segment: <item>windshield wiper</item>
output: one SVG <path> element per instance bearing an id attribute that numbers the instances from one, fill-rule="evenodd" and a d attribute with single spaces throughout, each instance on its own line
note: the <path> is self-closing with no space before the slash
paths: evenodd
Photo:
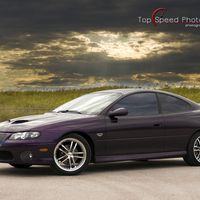
<path id="1" fill-rule="evenodd" d="M 82 114 L 81 112 L 74 110 L 61 110 L 57 112 L 60 113 L 64 113 L 71 112 L 75 113 Z"/>

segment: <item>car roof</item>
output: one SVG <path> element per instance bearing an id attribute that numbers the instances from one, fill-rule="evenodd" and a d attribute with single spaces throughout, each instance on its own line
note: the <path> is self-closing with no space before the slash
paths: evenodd
<path id="1" fill-rule="evenodd" d="M 102 92 L 115 93 L 120 93 L 125 95 L 134 93 L 139 92 L 160 92 L 168 94 L 170 94 L 175 95 L 172 93 L 166 92 L 158 90 L 146 89 L 142 89 L 132 88 L 134 89 L 129 88 L 125 89 L 125 88 L 123 89 L 119 89 L 103 90 L 98 92 Z"/>

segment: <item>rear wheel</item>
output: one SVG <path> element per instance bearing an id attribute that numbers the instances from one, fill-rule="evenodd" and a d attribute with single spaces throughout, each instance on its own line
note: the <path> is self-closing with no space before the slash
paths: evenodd
<path id="1" fill-rule="evenodd" d="M 188 164 L 194 166 L 200 166 L 200 132 L 197 132 L 197 133 L 193 135 L 189 143 L 187 150 L 187 154 L 184 158 L 184 161 Z"/>
<path id="2" fill-rule="evenodd" d="M 88 143 L 83 137 L 79 135 L 74 133 L 75 134 L 70 134 L 61 139 L 57 144 L 54 149 L 53 161 L 52 168 L 58 172 L 59 173 L 65 175 L 74 175 L 79 173 L 86 169 L 90 162 L 91 158 L 91 149 Z"/>

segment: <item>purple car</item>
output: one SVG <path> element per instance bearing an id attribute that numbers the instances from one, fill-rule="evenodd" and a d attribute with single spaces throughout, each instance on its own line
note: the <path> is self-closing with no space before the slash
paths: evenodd
<path id="1" fill-rule="evenodd" d="M 132 160 L 145 160 L 159 158 L 183 157 L 186 163 L 190 165 L 200 165 L 200 106 L 196 103 L 185 98 L 171 93 L 154 90 L 132 89 L 118 89 L 116 90 L 109 90 L 91 93 L 82 96 L 64 104 L 52 111 L 43 115 L 37 115 L 22 117 L 0 123 L 0 162 L 9 164 L 18 168 L 25 168 L 34 165 L 51 165 L 59 174 L 71 175 L 81 173 L 91 163 Z"/>

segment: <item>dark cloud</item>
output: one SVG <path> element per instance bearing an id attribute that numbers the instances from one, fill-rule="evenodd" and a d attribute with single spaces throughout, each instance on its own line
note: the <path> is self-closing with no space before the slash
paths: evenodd
<path id="1" fill-rule="evenodd" d="M 9 0 L 0 2 L 0 50 L 3 52 L 20 52 L 13 55 L 13 59 L 7 59 L 7 55 L 3 56 L 0 63 L 8 69 L 13 70 L 20 70 L 27 69 L 34 70 L 35 74 L 41 77 L 52 76 L 42 80 L 37 80 L 30 82 L 19 82 L 19 85 L 36 85 L 41 86 L 50 85 L 54 86 L 65 85 L 74 85 L 83 84 L 89 77 L 101 77 L 108 81 L 113 80 L 127 84 L 134 83 L 130 76 L 138 74 L 138 81 L 145 77 L 141 74 L 151 73 L 151 74 L 172 72 L 176 74 L 180 73 L 187 74 L 200 73 L 200 64 L 199 60 L 200 54 L 200 37 L 199 32 L 200 28 L 186 28 L 183 24 L 177 25 L 161 25 L 155 26 L 152 24 L 139 23 L 138 17 L 146 18 L 150 18 L 156 9 L 161 7 L 168 8 L 163 17 L 172 17 L 172 18 L 185 16 L 190 17 L 200 17 L 199 12 L 200 3 L 196 0 L 192 1 L 179 1 L 165 0 L 161 2 L 157 0 L 150 1 L 118 0 L 47 0 L 37 0 L 33 1 L 21 0 Z M 152 40 L 162 45 L 158 51 L 158 46 L 152 47 L 151 51 L 142 58 L 120 59 L 110 56 L 106 50 L 97 51 L 101 47 L 99 42 L 91 41 L 87 42 L 76 36 L 79 34 L 90 34 L 94 31 L 108 31 L 115 34 L 120 33 L 122 38 L 129 38 L 129 33 L 140 32 L 147 34 L 135 43 L 134 39 L 127 44 L 139 54 L 141 45 L 144 45 L 146 41 Z M 178 83 L 185 80 L 179 76 L 155 76 L 153 77 L 159 81 L 165 80 L 171 82 L 177 81 Z M 95 48 L 93 52 L 88 50 L 88 48 Z M 158 38 L 158 33 L 164 34 Z M 76 75 L 74 74 L 80 74 L 81 78 Z M 149 80 L 154 78 L 148 76 Z M 160 12 L 156 13 L 160 16 Z"/>
<path id="2" fill-rule="evenodd" d="M 181 3 L 176 1 L 162 1 L 162 5 L 159 1 L 137 1 L 123 0 L 125 1 L 117 0 L 76 0 L 78 1 L 70 0 L 36 0 L 34 1 L 18 0 L 19 1 L 11 0 L 0 2 L 1 13 L 0 11 L 1 26 L 1 30 L 4 31 L 10 35 L 20 35 L 24 33 L 44 35 L 47 34 L 46 37 L 53 36 L 52 33 L 62 33 L 72 31 L 85 32 L 93 30 L 106 30 L 118 32 L 141 31 L 149 31 L 153 32 L 162 31 L 180 31 L 180 26 L 162 26 L 154 27 L 154 24 L 148 25 L 138 23 L 138 17 L 151 17 L 155 10 L 160 7 L 165 7 L 168 9 L 164 16 L 167 17 L 187 16 L 192 17 L 197 17 L 199 12 L 199 1 L 182 1 Z M 183 26 L 182 31 L 188 31 Z"/>

